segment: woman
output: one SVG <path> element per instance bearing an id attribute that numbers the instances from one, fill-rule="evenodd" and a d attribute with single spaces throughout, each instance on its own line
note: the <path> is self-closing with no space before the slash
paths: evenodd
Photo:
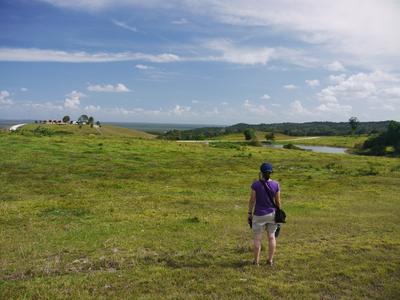
<path id="1" fill-rule="evenodd" d="M 248 219 L 249 224 L 252 228 L 254 235 L 254 260 L 252 264 L 259 265 L 260 258 L 262 234 L 266 227 L 268 235 L 269 248 L 267 264 L 271 266 L 273 265 L 273 257 L 275 252 L 276 246 L 275 232 L 277 228 L 277 225 L 274 220 L 276 207 L 281 208 L 280 195 L 280 188 L 278 182 L 270 179 L 270 177 L 273 171 L 271 163 L 265 162 L 260 165 L 261 177 L 260 181 L 255 181 L 251 186 L 251 195 L 249 200 Z M 276 206 L 275 206 L 273 201 L 275 201 Z"/>

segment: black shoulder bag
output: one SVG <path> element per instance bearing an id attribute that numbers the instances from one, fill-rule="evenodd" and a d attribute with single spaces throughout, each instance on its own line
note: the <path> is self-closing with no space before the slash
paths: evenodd
<path id="1" fill-rule="evenodd" d="M 281 209 L 277 207 L 274 200 L 274 196 L 272 192 L 268 186 L 265 181 L 260 180 L 265 190 L 276 210 L 275 213 L 275 222 L 278 223 L 286 223 L 286 213 Z"/>

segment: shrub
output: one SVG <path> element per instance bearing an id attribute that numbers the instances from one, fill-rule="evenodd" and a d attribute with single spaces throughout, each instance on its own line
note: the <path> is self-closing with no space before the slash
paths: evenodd
<path id="1" fill-rule="evenodd" d="M 55 134 L 56 133 L 52 130 L 51 129 L 39 126 L 32 131 L 35 136 L 51 136 Z"/>

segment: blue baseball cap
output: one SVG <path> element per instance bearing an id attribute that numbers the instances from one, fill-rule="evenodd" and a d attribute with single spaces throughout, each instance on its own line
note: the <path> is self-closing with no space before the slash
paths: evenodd
<path id="1" fill-rule="evenodd" d="M 272 164 L 268 163 L 269 162 L 266 162 L 262 163 L 260 167 L 260 171 L 263 173 L 269 172 L 272 173 L 273 171 L 273 169 Z"/>

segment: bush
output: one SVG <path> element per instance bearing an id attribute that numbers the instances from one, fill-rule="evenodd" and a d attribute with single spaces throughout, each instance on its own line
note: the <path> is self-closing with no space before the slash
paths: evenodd
<path id="1" fill-rule="evenodd" d="M 254 129 L 248 128 L 250 129 L 247 129 L 243 132 L 245 137 L 245 140 L 249 140 L 248 141 L 256 138 L 256 134 Z"/>
<path id="2" fill-rule="evenodd" d="M 306 151 L 304 150 L 306 149 L 303 149 L 291 143 L 288 144 L 286 144 L 282 147 L 285 149 L 298 150 Z"/>
<path id="3" fill-rule="evenodd" d="M 52 136 L 56 133 L 54 131 L 48 128 L 43 127 L 39 126 L 32 131 L 35 136 Z"/>

